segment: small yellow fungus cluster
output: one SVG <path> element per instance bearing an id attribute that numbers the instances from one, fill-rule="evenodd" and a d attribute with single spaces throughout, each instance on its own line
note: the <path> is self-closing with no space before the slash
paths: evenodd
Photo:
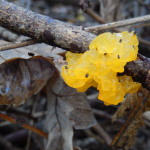
<path id="1" fill-rule="evenodd" d="M 127 62 L 135 60 L 137 58 L 138 48 L 138 40 L 135 34 L 131 32 L 131 34 L 125 31 L 121 33 L 104 33 L 98 36 L 90 43 L 89 48 L 90 50 L 82 54 L 80 54 L 69 52 L 66 53 L 66 60 L 68 64 L 63 66 L 61 74 L 67 84 L 72 87 L 77 89 L 77 91 L 82 92 L 86 91 L 91 86 L 95 87 L 99 90 L 99 94 L 98 99 L 102 100 L 107 105 L 112 105 L 110 104 L 116 105 L 121 102 L 122 102 L 124 97 L 126 93 L 132 93 L 137 92 L 140 86 L 140 83 L 133 82 L 132 77 L 124 75 L 122 76 L 117 76 L 118 73 L 122 73 Z"/>

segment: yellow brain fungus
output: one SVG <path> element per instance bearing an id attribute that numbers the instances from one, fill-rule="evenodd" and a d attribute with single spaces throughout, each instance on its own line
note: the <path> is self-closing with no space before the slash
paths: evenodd
<path id="1" fill-rule="evenodd" d="M 137 55 L 138 51 L 138 40 L 135 34 L 131 32 L 131 34 L 125 31 L 121 33 L 104 33 L 98 36 L 90 43 L 89 48 L 90 50 L 82 54 L 80 54 L 69 52 L 66 53 L 66 60 L 68 64 L 62 67 L 62 71 L 61 73 L 64 80 L 68 85 L 72 87 L 77 89 L 77 91 L 82 92 L 86 91 L 91 86 L 95 87 L 99 90 L 99 94 L 98 98 L 103 101 L 107 105 L 112 105 L 110 104 L 116 105 L 123 100 L 126 93 L 132 93 L 137 92 L 140 86 L 140 83 L 133 82 L 132 77 L 124 75 L 125 76 L 117 76 L 118 73 L 122 73 L 124 71 L 124 67 L 126 63 L 131 61 L 136 60 Z"/>

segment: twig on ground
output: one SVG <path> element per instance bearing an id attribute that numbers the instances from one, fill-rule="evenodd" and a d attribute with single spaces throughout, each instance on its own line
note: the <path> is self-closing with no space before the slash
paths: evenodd
<path id="1" fill-rule="evenodd" d="M 103 23 L 107 23 L 105 20 L 98 15 L 90 8 L 85 8 L 84 12 L 85 12 L 94 19 L 98 22 L 103 24 L 106 25 L 107 25 L 109 24 L 105 24 Z M 143 24 L 143 23 L 139 25 L 133 25 L 129 26 L 132 28 L 136 28 L 141 27 L 150 26 L 150 24 L 149 23 Z M 140 42 L 141 43 L 145 45 L 150 46 L 150 42 L 141 38 L 138 38 Z M 88 27 L 84 29 L 90 32 L 94 33 L 93 30 L 94 32 L 94 28 L 95 27 L 92 27 L 90 28 L 93 28 L 93 29 L 91 32 L 89 29 L 90 27 Z M 111 29 L 115 32 L 120 32 L 120 30 L 119 29 L 109 28 Z M 104 25 L 100 25 L 99 27 L 102 26 Z M 98 26 L 95 26 L 96 29 L 97 27 Z M 110 27 L 112 26 L 107 26 Z M 101 29 L 100 30 L 101 32 Z"/>
<path id="2" fill-rule="evenodd" d="M 3 110 L 6 112 L 9 114 L 9 113 L 21 116 L 26 117 L 26 118 L 36 120 L 37 116 L 36 118 L 32 115 L 29 113 L 22 110 L 19 110 L 14 108 L 10 108 L 7 110 Z"/>
<path id="3" fill-rule="evenodd" d="M 98 22 L 103 24 L 107 22 L 97 14 L 90 8 L 85 8 L 84 12 L 85 12 L 94 19 Z"/>
<path id="4" fill-rule="evenodd" d="M 37 134 L 46 138 L 48 137 L 47 133 L 44 132 L 39 129 L 36 128 L 36 127 L 28 125 L 29 124 L 23 123 L 22 123 L 18 121 L 13 118 L 2 113 L 0 113 L 0 118 L 1 118 L 15 124 L 17 124 L 23 127 L 24 128 L 25 128 L 32 131 L 33 132 Z"/>
<path id="5" fill-rule="evenodd" d="M 10 50 L 11 49 L 23 47 L 35 44 L 38 43 L 34 40 L 30 39 L 29 40 L 21 41 L 22 42 L 9 43 L 0 45 L 0 51 Z"/>
<path id="6" fill-rule="evenodd" d="M 96 124 L 96 125 L 92 127 L 92 128 L 96 130 L 96 131 L 105 141 L 107 145 L 110 145 L 112 141 L 111 137 L 110 137 L 106 131 L 102 128 L 100 124 Z"/>
<path id="7" fill-rule="evenodd" d="M 139 23 L 144 22 L 150 21 L 150 15 L 146 15 L 144 16 L 138 17 L 130 19 L 128 19 L 120 21 L 109 23 L 102 25 L 100 25 L 92 27 L 86 27 L 85 30 L 89 32 L 91 32 L 95 34 L 97 34 L 101 31 L 103 30 L 116 28 L 118 27 L 122 27 L 130 25 Z"/>
<path id="8" fill-rule="evenodd" d="M 32 132 L 30 129 L 28 132 L 28 136 L 25 149 L 26 150 L 30 149 L 31 140 Z M 37 100 L 31 102 L 33 103 L 30 111 L 31 116 L 32 116 L 36 109 L 37 105 Z M 33 126 L 34 122 L 34 120 L 32 119 L 30 119 L 29 123 L 31 123 L 29 124 Z M 36 99 L 38 97 L 37 95 Z"/>
<path id="9" fill-rule="evenodd" d="M 142 39 L 144 38 L 138 37 L 139 42 L 147 46 L 150 46 L 150 42 L 146 40 Z"/>
<path id="10" fill-rule="evenodd" d="M 101 143 L 105 142 L 104 141 L 104 140 L 94 133 L 89 129 L 84 130 L 84 132 L 90 137 L 92 137 Z"/>
<path id="11" fill-rule="evenodd" d="M 97 115 L 104 118 L 111 120 L 112 120 L 112 116 L 107 113 L 104 111 L 103 111 L 96 109 L 92 109 L 95 114 L 96 115 Z M 123 120 L 119 119 L 120 120 L 116 120 L 115 122 L 121 124 L 125 123 L 124 122 Z"/>

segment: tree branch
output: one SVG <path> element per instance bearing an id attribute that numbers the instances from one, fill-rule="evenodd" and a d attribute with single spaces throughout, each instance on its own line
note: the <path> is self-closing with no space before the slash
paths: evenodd
<path id="1" fill-rule="evenodd" d="M 4 0 L 0 2 L 0 26 L 4 27 L 13 31 L 30 37 L 38 41 L 43 42 L 44 42 L 51 45 L 56 46 L 67 49 L 70 49 L 75 52 L 83 52 L 88 49 L 89 42 L 96 36 L 83 30 L 82 31 L 82 27 L 76 26 L 71 25 L 51 18 L 47 16 L 41 15 L 33 12 L 14 5 Z"/>
<path id="2" fill-rule="evenodd" d="M 81 53 L 87 50 L 90 43 L 92 39 L 93 39 L 97 36 L 96 35 L 89 33 L 85 31 L 80 27 L 72 25 L 56 20 L 53 19 L 49 17 L 35 13 L 14 5 L 4 0 L 0 2 L 0 26 L 2 26 L 16 32 L 21 34 L 26 35 L 34 39 L 34 40 L 50 44 L 54 46 L 56 46 L 64 48 L 74 52 L 79 52 Z M 141 59 L 143 60 L 140 60 L 128 63 L 125 67 L 125 73 L 132 76 L 134 80 L 140 82 L 145 87 L 150 90 L 150 63 L 149 59 L 145 58 Z M 121 25 L 128 25 L 137 22 L 141 22 L 150 20 L 150 15 L 145 16 L 122 21 L 124 24 Z"/>

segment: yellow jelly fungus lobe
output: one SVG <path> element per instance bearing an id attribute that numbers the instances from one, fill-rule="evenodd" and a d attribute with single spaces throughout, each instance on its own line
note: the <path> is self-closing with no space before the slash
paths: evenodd
<path id="1" fill-rule="evenodd" d="M 125 31 L 121 33 L 109 33 L 109 32 L 101 34 L 92 41 L 89 46 L 89 50 L 82 54 L 80 54 L 69 52 L 66 53 L 66 57 L 67 65 L 63 65 L 61 74 L 65 82 L 70 86 L 77 89 L 78 92 L 83 92 L 87 90 L 91 86 L 95 87 L 99 90 L 99 94 L 98 99 L 102 100 L 107 105 L 116 105 L 121 102 L 122 102 L 126 93 L 136 93 L 141 85 L 140 83 L 133 82 L 132 77 L 124 75 L 123 76 L 119 76 L 116 74 L 124 72 L 124 67 L 126 63 L 131 61 L 136 60 L 138 51 L 138 40 L 136 36 L 133 32 L 130 33 Z"/>

